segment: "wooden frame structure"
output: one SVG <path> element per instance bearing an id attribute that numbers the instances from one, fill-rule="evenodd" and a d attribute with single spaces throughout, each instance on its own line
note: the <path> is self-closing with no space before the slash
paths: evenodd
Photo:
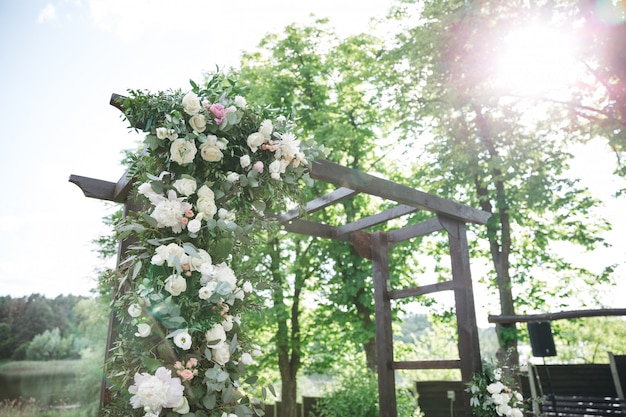
<path id="1" fill-rule="evenodd" d="M 466 230 L 466 223 L 485 224 L 489 217 L 489 213 L 371 175 L 323 160 L 313 162 L 310 174 L 313 179 L 338 186 L 335 190 L 309 202 L 301 209 L 296 209 L 276 216 L 277 221 L 289 232 L 353 243 L 361 255 L 372 261 L 374 287 L 379 403 L 380 417 L 397 417 L 397 407 L 395 394 L 395 370 L 406 369 L 460 369 L 463 382 L 468 382 L 476 371 L 481 370 L 481 363 Z M 454 295 L 458 336 L 459 359 L 402 362 L 394 361 L 391 304 L 392 300 L 429 294 L 442 291 L 452 291 Z M 389 251 L 399 242 L 426 235 L 438 231 L 446 231 L 448 239 L 452 277 L 448 281 L 406 289 L 392 290 L 390 285 L 389 266 Z M 318 211 L 349 198 L 353 198 L 360 193 L 376 196 L 397 204 L 390 209 L 345 225 L 333 226 L 304 219 L 305 215 Z M 77 185 L 87 197 L 122 203 L 125 211 L 140 209 L 130 196 L 133 180 L 125 175 L 116 183 L 74 175 L 68 180 Z M 392 220 L 420 210 L 432 213 L 431 219 L 390 231 L 367 232 L 368 228 L 384 224 Z M 114 313 L 110 318 L 107 346 L 107 355 L 114 338 Z M 105 381 L 101 391 L 101 405 L 108 403 Z M 117 259 L 125 252 L 129 242 L 121 242 Z M 469 396 L 465 395 L 463 399 L 467 414 L 470 415 Z M 110 104 L 116 104 L 113 97 Z"/>

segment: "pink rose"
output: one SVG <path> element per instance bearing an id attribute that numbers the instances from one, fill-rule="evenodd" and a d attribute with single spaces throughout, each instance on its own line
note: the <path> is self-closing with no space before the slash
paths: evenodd
<path id="1" fill-rule="evenodd" d="M 255 162 L 252 168 L 260 173 L 264 172 L 263 171 L 264 165 L 262 161 L 259 161 Z"/>
<path id="2" fill-rule="evenodd" d="M 226 116 L 228 112 L 228 109 L 224 108 L 224 106 L 220 104 L 214 104 L 210 105 L 209 110 L 209 111 L 214 115 L 216 124 L 221 124 L 223 120 Z"/>
<path id="3" fill-rule="evenodd" d="M 177 371 L 177 373 L 183 380 L 187 381 L 193 379 L 194 375 L 192 371 L 188 369 L 185 369 Z"/>

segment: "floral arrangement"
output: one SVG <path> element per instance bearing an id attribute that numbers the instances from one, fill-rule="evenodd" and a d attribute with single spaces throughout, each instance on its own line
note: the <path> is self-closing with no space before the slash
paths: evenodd
<path id="1" fill-rule="evenodd" d="M 296 138 L 295 123 L 270 109 L 248 104 L 243 89 L 223 74 L 216 73 L 201 87 L 192 81 L 190 91 L 170 91 L 153 94 L 133 90 L 120 104 L 133 129 L 139 127 L 147 133 L 140 152 L 129 155 L 130 174 L 136 179 L 137 204 L 145 209 L 129 213 L 116 227 L 118 238 L 131 238 L 134 242 L 119 266 L 119 286 L 125 290 L 115 300 L 119 335 L 106 366 L 114 388 L 113 398 L 106 411 L 108 415 L 244 417 L 263 414 L 261 401 L 252 396 L 255 377 L 244 378 L 247 368 L 261 352 L 258 346 L 246 336 L 240 313 L 249 307 L 259 285 L 252 271 L 236 271 L 236 263 L 253 247 L 255 231 L 272 225 L 265 211 L 280 210 L 295 199 L 302 181 L 309 182 L 307 170 L 319 150 Z"/>
<path id="2" fill-rule="evenodd" d="M 506 381 L 502 369 L 489 363 L 484 363 L 481 371 L 476 373 L 468 384 L 467 391 L 471 394 L 470 405 L 475 416 L 480 417 L 493 417 L 497 416 L 516 417 L 523 417 L 524 403 L 522 395 L 515 389 L 513 381 Z"/>

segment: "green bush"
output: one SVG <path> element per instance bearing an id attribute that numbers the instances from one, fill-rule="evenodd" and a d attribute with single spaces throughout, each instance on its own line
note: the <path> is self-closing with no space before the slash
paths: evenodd
<path id="1" fill-rule="evenodd" d="M 356 370 L 343 376 L 335 383 L 335 387 L 326 395 L 319 400 L 314 408 L 314 417 L 343 417 L 352 415 L 362 417 L 378 417 L 378 384 L 376 374 L 366 370 Z M 396 393 L 398 417 L 408 417 L 419 416 L 416 398 L 407 389 L 398 389 Z"/>
<path id="2" fill-rule="evenodd" d="M 80 357 L 79 353 L 76 347 L 75 339 L 73 335 L 66 337 L 61 336 L 59 328 L 55 328 L 51 331 L 47 330 L 33 338 L 26 350 L 26 359 L 31 360 L 73 359 L 76 359 Z"/>

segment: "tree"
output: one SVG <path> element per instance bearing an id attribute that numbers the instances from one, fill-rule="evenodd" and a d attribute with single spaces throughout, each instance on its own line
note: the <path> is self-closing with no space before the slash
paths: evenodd
<path id="1" fill-rule="evenodd" d="M 497 41 L 507 26 L 518 25 L 538 11 L 539 1 L 527 7 L 521 2 L 466 2 L 451 0 L 424 1 L 418 25 L 411 24 L 397 36 L 397 48 L 389 53 L 390 66 L 399 70 L 388 80 L 399 106 L 406 110 L 400 115 L 402 131 L 424 137 L 427 131 L 433 140 L 421 141 L 420 146 L 426 152 L 415 171 L 424 186 L 440 195 L 475 205 L 492 214 L 485 230 L 475 230 L 479 241 L 486 241 L 489 246 L 476 245 L 473 254 L 490 258 L 489 281 L 498 294 L 501 315 L 514 314 L 516 308 L 528 311 L 544 307 L 546 299 L 572 300 L 572 283 L 576 277 L 588 287 L 591 283 L 610 282 L 610 267 L 599 276 L 582 267 L 568 262 L 553 249 L 554 242 L 566 241 L 591 249 L 604 242 L 599 234 L 609 226 L 593 212 L 599 203 L 573 179 L 565 177 L 565 170 L 571 157 L 567 147 L 573 138 L 584 138 L 577 125 L 563 126 L 564 109 L 548 99 L 533 99 L 532 105 L 543 110 L 533 121 L 527 117 L 529 102 L 504 95 L 494 87 L 494 68 L 489 65 L 490 59 L 497 51 Z M 500 358 L 516 362 L 516 328 L 511 326 L 499 326 Z M 558 277 L 558 281 L 545 276 L 542 271 L 550 271 Z M 506 357 L 505 352 L 511 348 L 514 354 Z M 553 14 L 563 13 L 564 8 L 558 8 Z"/>

